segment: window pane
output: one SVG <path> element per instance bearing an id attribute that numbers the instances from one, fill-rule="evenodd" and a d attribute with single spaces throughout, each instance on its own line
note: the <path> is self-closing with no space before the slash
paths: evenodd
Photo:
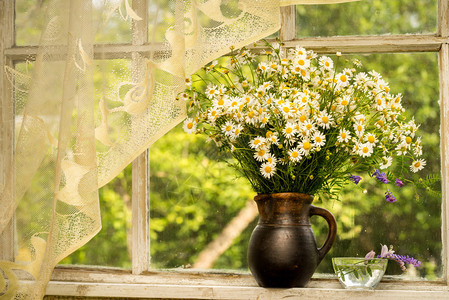
<path id="1" fill-rule="evenodd" d="M 419 0 L 415 1 L 401 0 L 365 0 L 353 2 L 337 4 L 321 5 L 297 5 L 297 13 L 296 20 L 298 37 L 319 36 L 356 35 L 393 34 L 416 33 L 432 33 L 436 32 L 437 9 L 437 0 Z"/>
<path id="2" fill-rule="evenodd" d="M 95 43 L 126 43 L 131 41 L 131 22 L 129 17 L 126 19 L 124 18 L 126 9 L 124 1 L 116 0 L 103 1 L 101 0 L 92 0 L 93 16 L 93 30 L 95 30 Z M 16 28 L 16 44 L 20 46 L 33 45 L 38 45 L 42 32 L 42 27 L 45 22 L 47 8 L 49 1 L 47 0 L 38 1 L 32 0 L 16 0 L 15 8 L 16 10 L 15 24 Z"/>
<path id="3" fill-rule="evenodd" d="M 49 1 L 21 0 L 15 0 L 15 15 L 16 37 L 16 44 L 20 46 L 29 45 L 38 45 L 41 34 L 41 29 L 44 23 L 45 19 L 45 12 L 48 2 Z"/>
<path id="4" fill-rule="evenodd" d="M 179 126 L 150 147 L 151 231 L 151 255 L 153 268 L 191 267 L 198 263 L 199 254 L 225 233 L 224 229 L 238 214 L 248 200 L 254 197 L 247 182 L 243 178 L 239 178 L 225 162 L 217 162 L 218 156 L 214 145 L 206 142 L 205 137 L 184 134 Z M 359 174 L 365 177 L 361 185 L 368 193 L 350 186 L 343 192 L 341 202 L 331 201 L 323 203 L 317 198 L 314 205 L 329 209 L 336 216 L 339 230 L 337 240 L 331 251 L 319 266 L 317 273 L 333 273 L 331 259 L 335 256 L 363 256 L 371 250 L 380 251 L 380 244 L 393 245 L 397 253 L 412 256 L 423 261 L 423 267 L 417 270 L 410 269 L 408 275 L 433 280 L 442 277 L 441 256 L 441 189 L 439 185 L 435 186 L 435 191 L 416 190 L 411 186 L 392 189 L 398 201 L 390 204 L 385 201 L 385 190 L 365 174 Z M 438 79 L 437 54 L 381 54 L 361 56 L 344 56 L 340 58 L 339 69 L 351 64 L 350 60 L 356 57 L 363 63 L 363 69 L 367 71 L 375 70 L 383 75 L 384 80 L 389 82 L 392 94 L 402 93 L 404 106 L 421 126 L 420 133 L 424 147 L 423 155 L 427 162 L 426 168 L 418 174 L 424 178 L 429 174 L 440 174 Z M 215 259 L 211 267 L 215 269 L 235 269 L 247 271 L 247 247 L 250 235 L 257 221 L 257 217 L 238 233 L 237 237 L 224 252 Z M 324 220 L 314 217 L 312 221 L 319 246 L 323 243 L 327 233 L 327 226 Z M 400 268 L 392 261 L 386 274 L 400 274 Z"/>
<path id="5" fill-rule="evenodd" d="M 326 208 L 335 214 L 339 225 L 336 243 L 320 265 L 317 272 L 332 273 L 331 258 L 339 256 L 363 256 L 372 249 L 379 255 L 381 244 L 392 245 L 397 254 L 413 256 L 423 262 L 423 266 L 418 269 L 409 268 L 408 277 L 424 277 L 429 280 L 434 280 L 442 277 L 441 208 L 441 186 L 438 182 L 430 192 L 407 185 L 391 189 L 397 199 L 396 203 L 386 203 L 384 194 L 387 190 L 377 184 L 375 179 L 365 175 L 361 190 L 348 185 L 340 202 L 315 203 L 315 205 Z M 427 53 L 423 54 L 379 54 L 364 56 L 344 56 L 340 59 L 346 60 L 359 59 L 363 64 L 364 71 L 376 70 L 390 85 L 392 94 L 402 93 L 404 107 L 420 126 L 417 135 L 422 137 L 423 149 L 423 157 L 427 163 L 426 167 L 414 176 L 414 180 L 425 179 L 429 174 L 441 174 L 439 126 L 440 120 L 438 72 L 438 63 L 437 54 Z M 318 240 L 324 241 L 327 233 L 327 226 L 316 218 L 314 229 Z M 402 273 L 398 264 L 390 261 L 386 274 L 395 275 Z M 362 189 L 367 189 L 367 194 L 362 193 Z"/>

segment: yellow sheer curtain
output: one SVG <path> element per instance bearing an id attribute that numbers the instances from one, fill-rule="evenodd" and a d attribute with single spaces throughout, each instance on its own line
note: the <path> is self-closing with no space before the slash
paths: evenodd
<path id="1" fill-rule="evenodd" d="M 16 135 L 14 149 L 14 166 L 9 172 L 7 182 L 0 192 L 0 233 L 4 234 L 15 213 L 28 215 L 16 239 L 15 262 L 0 261 L 0 299 L 42 299 L 54 267 L 58 262 L 90 240 L 101 228 L 98 189 L 109 181 L 151 144 L 185 118 L 184 102 L 176 100 L 176 95 L 185 88 L 185 79 L 205 64 L 228 52 L 230 46 L 241 47 L 276 32 L 280 27 L 279 6 L 318 1 L 235 0 L 236 6 L 223 5 L 222 0 L 147 0 L 156 13 L 148 23 L 151 27 L 149 49 L 155 49 L 140 59 L 131 75 L 99 91 L 94 90 L 95 72 L 103 72 L 103 77 L 108 75 L 97 60 L 108 56 L 97 48 L 94 55 L 94 42 L 98 31 L 107 30 L 112 15 L 119 15 L 129 22 L 145 22 L 132 8 L 130 0 L 50 0 L 32 74 L 24 92 L 23 106 L 16 116 Z M 29 75 L 10 69 L 11 83 L 16 85 Z M 104 9 L 99 19 L 93 12 L 93 6 L 101 4 Z M 158 25 L 167 27 L 162 37 L 152 33 Z M 320 1 L 329 3 L 344 1 Z M 163 22 L 157 19 L 163 15 Z"/>

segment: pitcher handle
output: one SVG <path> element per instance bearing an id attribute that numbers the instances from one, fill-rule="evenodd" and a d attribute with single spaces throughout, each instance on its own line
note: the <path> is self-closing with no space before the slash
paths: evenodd
<path id="1" fill-rule="evenodd" d="M 329 228 L 328 234 L 326 240 L 321 248 L 317 249 L 318 251 L 318 262 L 322 262 L 321 261 L 330 249 L 334 243 L 336 238 L 337 230 L 337 224 L 335 218 L 332 213 L 325 209 L 311 205 L 310 206 L 310 210 L 309 214 L 310 216 L 317 215 L 322 217 L 327 221 Z"/>

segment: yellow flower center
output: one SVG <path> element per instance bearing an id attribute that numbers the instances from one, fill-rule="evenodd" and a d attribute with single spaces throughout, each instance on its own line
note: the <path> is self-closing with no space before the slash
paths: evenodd
<path id="1" fill-rule="evenodd" d="M 224 101 L 225 100 L 221 99 L 218 101 L 218 105 L 221 105 L 219 106 L 224 105 Z"/>
<path id="2" fill-rule="evenodd" d="M 306 127 L 307 131 L 308 130 L 312 129 L 313 126 L 311 124 L 307 124 Z"/>
<path id="3" fill-rule="evenodd" d="M 301 74 L 302 76 L 306 76 L 307 74 L 306 70 L 301 70 Z"/>
<path id="4" fill-rule="evenodd" d="M 283 107 L 283 111 L 286 113 L 287 113 L 291 110 L 287 107 Z"/>
<path id="5" fill-rule="evenodd" d="M 301 115 L 300 117 L 300 121 L 303 122 L 305 122 L 307 118 L 305 115 Z"/>
<path id="6" fill-rule="evenodd" d="M 377 105 L 381 106 L 380 105 L 382 104 L 382 100 L 381 99 L 377 99 Z"/>
<path id="7" fill-rule="evenodd" d="M 230 131 L 232 128 L 229 124 L 226 128 L 226 131 Z"/>
<path id="8" fill-rule="evenodd" d="M 413 141 L 412 140 L 411 138 L 407 136 L 405 139 L 406 143 L 409 144 Z"/>
<path id="9" fill-rule="evenodd" d="M 318 143 L 322 142 L 321 141 L 321 137 L 317 136 L 316 138 L 315 136 L 315 141 Z"/>
<path id="10" fill-rule="evenodd" d="M 303 142 L 303 147 L 305 150 L 309 150 L 311 148 L 311 144 L 309 142 L 305 142 L 304 144 Z"/>
<path id="11" fill-rule="evenodd" d="M 258 152 L 259 157 L 260 156 L 264 156 L 265 154 L 265 150 L 261 150 L 259 151 Z"/>
<path id="12" fill-rule="evenodd" d="M 325 117 L 322 117 L 322 122 L 326 124 L 327 123 L 329 122 L 329 118 L 327 116 L 323 116 Z"/>
<path id="13" fill-rule="evenodd" d="M 326 61 L 325 64 L 326 67 L 329 67 L 330 65 L 328 61 Z"/>
<path id="14" fill-rule="evenodd" d="M 299 155 L 299 153 L 295 151 L 293 152 L 291 153 L 293 154 L 291 154 L 293 158 L 297 158 Z"/>
<path id="15" fill-rule="evenodd" d="M 384 124 L 383 120 L 378 120 L 377 123 L 379 126 L 383 126 Z"/>
<path id="16" fill-rule="evenodd" d="M 267 131 L 266 134 L 267 139 L 268 138 L 272 136 L 273 136 L 273 132 L 271 131 Z"/>
<path id="17" fill-rule="evenodd" d="M 215 90 L 213 89 L 212 89 L 208 92 L 212 95 L 213 94 L 215 94 Z"/>
<path id="18" fill-rule="evenodd" d="M 365 147 L 362 149 L 363 153 L 368 153 L 369 152 L 369 148 L 367 147 Z"/>
<path id="19" fill-rule="evenodd" d="M 193 123 L 188 123 L 187 126 L 188 129 L 192 129 L 193 127 Z"/>
<path id="20" fill-rule="evenodd" d="M 413 165 L 417 168 L 421 166 L 421 163 L 419 162 L 417 162 Z"/>
<path id="21" fill-rule="evenodd" d="M 286 129 L 286 133 L 288 134 L 292 133 L 293 129 L 290 127 Z"/>
<path id="22" fill-rule="evenodd" d="M 360 125 L 357 126 L 357 131 L 361 132 L 363 129 L 364 128 Z"/>
<path id="23" fill-rule="evenodd" d="M 271 173 L 272 169 L 270 166 L 266 166 L 264 169 L 266 173 Z"/>
<path id="24" fill-rule="evenodd" d="M 340 76 L 340 80 L 343 82 L 346 82 L 347 80 L 346 74 L 345 76 L 344 74 Z"/>
<path id="25" fill-rule="evenodd" d="M 305 61 L 301 59 L 299 61 L 298 59 L 298 64 L 302 66 L 305 65 Z"/>
<path id="26" fill-rule="evenodd" d="M 343 132 L 342 134 L 341 132 L 341 135 L 342 139 L 346 139 L 347 135 L 347 134 Z"/>
<path id="27" fill-rule="evenodd" d="M 369 136 L 368 138 L 368 142 L 373 143 L 375 142 L 375 138 L 373 136 Z"/>
<path id="28" fill-rule="evenodd" d="M 346 106 L 348 103 L 348 101 L 346 100 L 342 100 L 341 103 L 341 105 Z"/>
<path id="29" fill-rule="evenodd" d="M 251 110 L 248 114 L 249 119 L 250 118 L 253 118 L 255 115 L 256 114 L 252 111 Z"/>

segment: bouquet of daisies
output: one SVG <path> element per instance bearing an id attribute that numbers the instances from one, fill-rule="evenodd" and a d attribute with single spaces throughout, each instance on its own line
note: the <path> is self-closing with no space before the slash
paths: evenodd
<path id="1" fill-rule="evenodd" d="M 406 181 L 404 174 L 409 171 L 417 172 L 427 164 L 421 157 L 422 151 L 421 138 L 415 135 L 419 126 L 412 119 L 408 120 L 402 102 L 402 96 L 391 93 L 388 85 L 377 72 L 356 72 L 361 63 L 356 60 L 350 69 L 335 70 L 336 63 L 331 58 L 318 55 L 301 47 L 282 52 L 279 44 L 267 44 L 268 49 L 257 57 L 245 48 L 238 51 L 232 49 L 229 59 L 220 65 L 215 61 L 186 80 L 188 87 L 181 95 L 187 101 L 188 117 L 184 123 L 184 130 L 188 133 L 203 133 L 216 143 L 221 151 L 229 151 L 235 159 L 233 166 L 247 178 L 257 193 L 298 192 L 312 194 L 323 192 L 330 194 L 338 187 L 351 180 L 358 183 L 360 176 L 351 175 L 360 172 L 368 172 L 384 182 L 397 178 L 403 185 Z M 389 169 L 394 162 L 401 167 L 397 174 L 381 172 Z"/>

